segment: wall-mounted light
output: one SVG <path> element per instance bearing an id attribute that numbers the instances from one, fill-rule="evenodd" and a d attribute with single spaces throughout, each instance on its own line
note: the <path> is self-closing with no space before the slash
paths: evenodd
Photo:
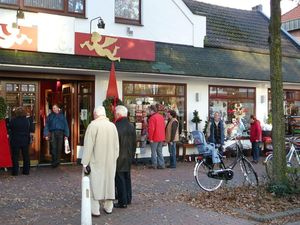
<path id="1" fill-rule="evenodd" d="M 20 19 L 24 19 L 25 17 L 24 13 L 22 9 L 18 9 L 16 15 L 16 22 L 12 24 L 13 28 L 18 28 L 18 20 Z"/>
<path id="2" fill-rule="evenodd" d="M 266 96 L 264 95 L 262 95 L 261 94 L 260 99 L 261 104 L 265 103 Z"/>
<path id="3" fill-rule="evenodd" d="M 105 24 L 102 18 L 99 16 L 100 17 L 93 18 L 90 22 L 90 32 L 91 34 L 92 22 L 93 21 L 97 19 L 98 19 L 97 27 L 100 29 L 105 29 Z"/>
<path id="4" fill-rule="evenodd" d="M 128 36 L 132 36 L 133 34 L 133 29 L 132 31 L 130 27 L 127 27 L 126 31 Z"/>
<path id="5" fill-rule="evenodd" d="M 198 102 L 199 102 L 199 93 L 197 91 L 195 94 L 195 101 Z"/>
<path id="6" fill-rule="evenodd" d="M 18 9 L 17 11 L 16 18 L 19 19 L 24 19 L 25 17 L 24 13 L 22 9 Z"/>

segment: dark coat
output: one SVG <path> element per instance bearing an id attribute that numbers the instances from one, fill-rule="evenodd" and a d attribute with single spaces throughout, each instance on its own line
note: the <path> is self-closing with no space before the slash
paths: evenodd
<path id="1" fill-rule="evenodd" d="M 67 121 L 63 113 L 61 112 L 60 112 L 57 114 L 53 112 L 51 112 L 48 116 L 46 122 L 46 124 L 44 130 L 44 137 L 48 136 L 50 132 L 56 131 L 59 130 L 64 132 L 64 136 L 69 137 L 69 129 Z"/>
<path id="2" fill-rule="evenodd" d="M 218 144 L 224 145 L 224 137 L 225 139 L 224 131 L 225 131 L 224 127 L 224 123 L 221 119 L 220 122 L 219 120 L 218 127 L 219 132 L 220 130 L 219 137 L 216 138 L 216 136 L 219 136 L 216 133 L 217 130 L 215 128 L 215 124 L 214 119 L 211 119 L 210 124 L 210 135 L 208 139 L 208 142 L 216 144 Z M 219 143 L 218 143 L 217 139 L 219 139 Z"/>
<path id="3" fill-rule="evenodd" d="M 117 160 L 117 167 L 116 171 L 119 172 L 126 172 L 130 171 L 131 165 L 132 163 L 132 159 L 134 159 L 136 148 L 136 132 L 134 126 L 129 122 L 127 118 L 124 117 L 116 121 L 116 125 L 118 133 L 119 139 L 119 156 Z"/>
<path id="4" fill-rule="evenodd" d="M 30 133 L 33 133 L 34 131 L 34 125 L 31 118 L 26 118 L 26 116 L 22 116 L 20 117 L 16 117 L 10 120 L 9 127 L 10 133 L 9 131 L 10 137 L 10 142 L 12 147 L 17 147 L 28 146 L 30 143 Z"/>

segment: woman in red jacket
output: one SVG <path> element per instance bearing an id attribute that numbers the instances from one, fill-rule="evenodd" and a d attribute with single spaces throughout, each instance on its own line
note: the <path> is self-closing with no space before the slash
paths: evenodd
<path id="1" fill-rule="evenodd" d="M 257 120 L 256 116 L 252 115 L 250 117 L 250 125 L 251 123 L 250 132 L 250 140 L 252 145 L 253 163 L 258 163 L 260 154 L 260 150 L 259 145 L 262 140 L 262 131 L 261 127 L 260 122 L 261 121 Z"/>

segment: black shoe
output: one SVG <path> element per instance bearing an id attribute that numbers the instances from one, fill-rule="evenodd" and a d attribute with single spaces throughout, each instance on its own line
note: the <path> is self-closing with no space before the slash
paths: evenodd
<path id="1" fill-rule="evenodd" d="M 100 217 L 100 213 L 99 215 L 93 214 L 92 213 L 92 217 Z"/>
<path id="2" fill-rule="evenodd" d="M 151 165 L 147 168 L 152 169 L 157 169 L 156 165 Z"/>
<path id="3" fill-rule="evenodd" d="M 114 208 L 127 208 L 127 205 L 125 204 L 114 203 Z"/>
<path id="4" fill-rule="evenodd" d="M 165 169 L 165 167 L 163 166 L 157 166 L 157 169 Z"/>
<path id="5" fill-rule="evenodd" d="M 167 168 L 176 168 L 176 166 L 174 166 L 168 165 Z"/>

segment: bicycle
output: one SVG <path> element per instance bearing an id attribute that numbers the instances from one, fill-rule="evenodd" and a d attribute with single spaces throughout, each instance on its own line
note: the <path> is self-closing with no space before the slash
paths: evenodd
<path id="1" fill-rule="evenodd" d="M 212 163 L 209 157 L 204 155 L 206 154 L 201 154 L 198 156 L 196 164 L 194 168 L 194 176 L 198 185 L 204 190 L 209 192 L 217 190 L 221 186 L 223 182 L 231 180 L 234 176 L 233 168 L 239 163 L 246 182 L 247 181 L 251 186 L 258 186 L 258 176 L 251 163 L 243 154 L 243 149 L 241 141 L 241 138 L 237 137 L 235 139 L 236 157 L 234 161 L 228 166 L 225 165 L 223 158 L 219 152 L 218 153 L 220 159 L 220 163 L 216 164 Z"/>
<path id="2" fill-rule="evenodd" d="M 292 168 L 291 169 L 287 171 L 290 176 L 295 171 L 299 170 L 298 171 L 299 174 L 300 160 L 300 150 L 299 145 L 300 147 L 300 137 L 288 137 L 290 138 L 286 138 L 286 140 L 289 144 L 290 146 L 286 156 L 287 166 L 288 168 Z M 266 173 L 269 179 L 271 179 L 273 175 L 273 152 L 266 157 L 266 158 L 264 162 L 266 170 Z M 298 146 L 298 148 L 294 147 L 297 146 Z"/>

